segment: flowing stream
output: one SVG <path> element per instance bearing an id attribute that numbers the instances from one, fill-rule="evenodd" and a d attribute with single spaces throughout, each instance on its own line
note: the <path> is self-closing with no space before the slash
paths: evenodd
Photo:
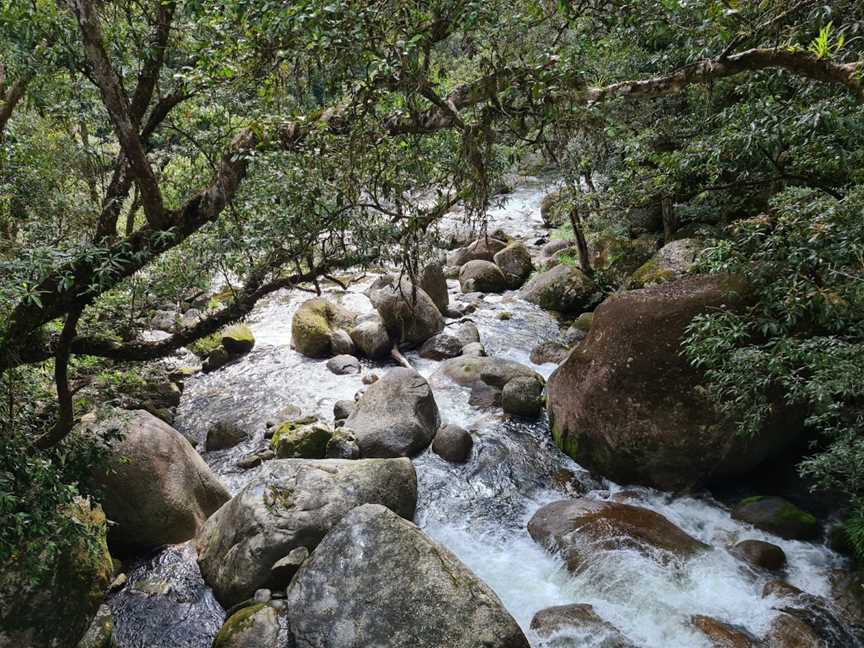
<path id="1" fill-rule="evenodd" d="M 416 522 L 428 535 L 448 548 L 493 588 L 536 647 L 542 644 L 528 629 L 533 614 L 547 606 L 586 602 L 637 646 L 648 648 L 710 648 L 709 642 L 689 624 L 690 615 L 703 614 L 747 629 L 756 636 L 763 636 L 776 612 L 773 599 L 761 597 L 768 576 L 750 570 L 726 550 L 739 539 L 765 539 L 782 547 L 789 561 L 784 579 L 807 592 L 822 596 L 830 593 L 830 572 L 844 565 L 842 558 L 822 545 L 780 539 L 732 520 L 728 509 L 708 497 L 678 497 L 645 488 L 628 488 L 595 479 L 551 444 L 547 421 L 506 420 L 499 410 L 479 410 L 469 406 L 467 390 L 457 387 L 434 390 L 443 423 L 455 423 L 471 431 L 476 441 L 471 461 L 464 465 L 449 464 L 428 450 L 415 459 L 419 490 Z M 256 469 L 242 471 L 235 464 L 240 457 L 264 445 L 265 424 L 278 421 L 280 410 L 291 404 L 330 421 L 334 402 L 352 398 L 363 386 L 359 375 L 333 376 L 322 361 L 306 359 L 290 348 L 290 323 L 294 310 L 309 294 L 282 292 L 260 303 L 248 320 L 257 340 L 253 352 L 236 363 L 210 374 L 199 374 L 187 381 L 175 426 L 201 450 L 207 429 L 216 421 L 230 421 L 245 427 L 253 437 L 235 448 L 202 454 L 233 494 L 256 475 Z M 657 511 L 713 549 L 683 564 L 661 564 L 638 552 L 625 550 L 603 553 L 575 576 L 566 572 L 561 561 L 531 541 L 525 525 L 540 505 L 584 492 L 591 498 L 625 501 Z M 198 573 L 194 551 L 189 544 L 168 548 L 130 564 L 127 585 L 110 599 L 120 648 L 208 648 L 225 615 Z M 488 354 L 527 363 L 548 378 L 555 365 L 531 365 L 528 352 L 541 341 L 557 339 L 560 324 L 551 315 L 509 293 L 486 296 L 469 317 L 478 327 Z M 504 205 L 491 211 L 489 230 L 499 227 L 529 243 L 543 234 L 538 207 L 549 186 L 538 179 L 521 184 Z M 333 288 L 329 295 L 355 311 L 366 312 L 372 307 L 362 292 L 375 278 L 367 275 L 347 290 Z M 408 357 L 422 375 L 431 376 L 438 364 L 409 353 Z M 573 639 L 573 646 L 601 646 L 604 638 L 596 634 Z M 363 371 L 383 373 L 389 365 L 363 362 Z M 456 282 L 450 281 L 451 300 L 463 300 Z"/>

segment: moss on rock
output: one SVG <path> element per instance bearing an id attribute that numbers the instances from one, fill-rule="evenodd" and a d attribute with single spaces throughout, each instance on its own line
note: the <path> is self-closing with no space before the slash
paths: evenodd
<path id="1" fill-rule="evenodd" d="M 224 330 L 221 336 L 221 344 L 228 353 L 234 355 L 240 355 L 248 353 L 252 350 L 255 344 L 255 338 L 249 326 L 245 324 L 236 324 Z"/>
<path id="2" fill-rule="evenodd" d="M 326 424 L 319 422 L 308 423 L 294 422 L 289 421 L 281 424 L 274 434 L 272 441 L 272 447 L 278 458 L 325 458 L 327 445 L 332 435 L 332 431 Z"/>

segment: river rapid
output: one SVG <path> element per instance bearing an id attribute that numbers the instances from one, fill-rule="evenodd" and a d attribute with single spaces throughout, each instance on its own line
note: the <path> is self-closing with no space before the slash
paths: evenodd
<path id="1" fill-rule="evenodd" d="M 781 546 L 788 558 L 786 581 L 819 597 L 830 594 L 830 572 L 845 565 L 841 557 L 822 545 L 781 539 L 733 520 L 728 509 L 709 496 L 681 497 L 649 489 L 624 486 L 593 477 L 552 445 L 547 421 L 507 420 L 499 410 L 479 410 L 469 405 L 466 388 L 434 390 L 443 423 L 455 423 L 472 432 L 475 442 L 471 460 L 462 466 L 448 463 L 428 450 L 415 458 L 418 481 L 417 525 L 450 550 L 496 592 L 535 646 L 544 645 L 528 630 L 531 617 L 543 607 L 586 602 L 637 646 L 651 648 L 710 648 L 710 643 L 689 622 L 690 615 L 702 614 L 745 628 L 756 636 L 764 635 L 776 613 L 774 599 L 761 597 L 768 576 L 752 570 L 731 555 L 727 548 L 742 539 L 764 539 Z M 235 466 L 239 458 L 264 445 L 266 424 L 278 421 L 280 411 L 291 404 L 331 422 L 334 402 L 351 398 L 364 387 L 359 375 L 336 376 L 326 369 L 326 361 L 307 359 L 291 349 L 290 318 L 309 293 L 284 291 L 262 301 L 247 319 L 257 341 L 253 351 L 233 365 L 188 379 L 174 426 L 193 442 L 233 495 L 256 474 L 256 469 L 244 471 Z M 193 549 L 187 542 L 127 563 L 128 584 L 111 597 L 116 639 L 121 648 L 208 648 L 225 615 L 199 574 Z M 713 548 L 684 563 L 662 564 L 641 553 L 624 549 L 604 553 L 575 575 L 568 573 L 559 559 L 531 541 L 525 524 L 542 504 L 583 493 L 597 500 L 613 499 L 650 508 Z M 523 362 L 548 378 L 556 365 L 532 365 L 528 353 L 538 343 L 559 337 L 560 324 L 553 316 L 509 293 L 485 296 L 469 317 L 477 326 L 488 355 Z M 550 185 L 540 179 L 528 179 L 509 196 L 505 204 L 490 211 L 489 231 L 499 227 L 530 245 L 544 234 L 538 208 Z M 203 443 L 208 427 L 219 421 L 231 421 L 247 429 L 252 438 L 229 450 L 203 453 Z M 360 277 L 346 290 L 333 286 L 327 295 L 359 313 L 373 310 L 363 291 L 376 277 Z M 406 354 L 419 372 L 428 378 L 439 364 Z M 595 635 L 572 638 L 572 646 L 602 647 L 604 637 Z M 362 360 L 363 373 L 383 373 L 390 365 Z M 449 281 L 451 302 L 463 300 L 456 281 Z"/>

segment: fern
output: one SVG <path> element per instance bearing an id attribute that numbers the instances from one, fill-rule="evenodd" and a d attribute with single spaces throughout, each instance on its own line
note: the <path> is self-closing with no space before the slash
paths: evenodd
<path id="1" fill-rule="evenodd" d="M 841 34 L 835 38 L 832 34 L 833 28 L 833 22 L 830 22 L 821 28 L 819 34 L 808 46 L 808 51 L 814 55 L 817 59 L 824 60 L 830 59 L 838 52 L 842 49 L 845 43 L 845 36 Z"/>

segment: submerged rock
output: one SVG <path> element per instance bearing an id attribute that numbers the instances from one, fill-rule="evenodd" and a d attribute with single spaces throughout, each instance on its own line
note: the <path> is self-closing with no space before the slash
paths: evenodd
<path id="1" fill-rule="evenodd" d="M 590 604 L 570 604 L 542 609 L 535 614 L 531 621 L 530 627 L 543 641 L 542 648 L 574 648 L 582 643 L 587 637 L 591 637 L 591 645 L 600 648 L 637 648 L 630 642 L 613 625 L 601 618 Z"/>
<path id="2" fill-rule="evenodd" d="M 736 557 L 756 567 L 773 571 L 782 570 L 786 564 L 786 556 L 782 549 L 778 546 L 770 543 L 758 540 L 744 540 L 736 544 L 729 552 Z"/>
<path id="3" fill-rule="evenodd" d="M 183 542 L 195 536 L 209 516 L 230 498 L 229 493 L 191 445 L 178 431 L 144 410 L 120 413 L 99 425 L 95 431 L 103 440 L 119 433 L 120 439 L 111 443 L 107 467 L 93 477 L 103 492 L 102 505 L 108 518 L 114 523 L 110 535 L 110 541 L 128 549 L 140 549 Z"/>
<path id="4" fill-rule="evenodd" d="M 533 516 L 528 525 L 529 534 L 538 543 L 552 550 L 560 552 L 570 570 L 575 571 L 600 551 L 612 551 L 624 548 L 639 551 L 658 560 L 690 558 L 708 547 L 686 533 L 660 514 L 645 508 L 614 502 L 605 502 L 587 499 L 576 499 L 556 502 L 544 506 Z"/>
<path id="5" fill-rule="evenodd" d="M 724 307 L 738 312 L 749 304 L 749 292 L 745 280 L 724 274 L 691 277 L 657 287 L 615 294 L 596 309 L 590 333 L 550 377 L 547 390 L 554 442 L 584 467 L 621 483 L 639 483 L 667 490 L 699 486 L 711 478 L 746 473 L 794 441 L 800 427 L 800 418 L 779 402 L 775 416 L 751 439 L 738 434 L 735 421 L 719 412 L 712 401 L 702 370 L 692 366 L 681 350 L 687 327 L 696 315 Z"/>
<path id="6" fill-rule="evenodd" d="M 344 424 L 355 432 L 362 457 L 383 457 L 412 456 L 427 447 L 431 442 L 440 424 L 438 408 L 430 387 L 425 378 L 412 369 L 396 368 L 390 370 L 379 380 L 369 386 Z"/>
<path id="7" fill-rule="evenodd" d="M 800 509 L 790 502 L 780 497 L 752 497 L 741 501 L 732 511 L 732 518 L 751 524 L 755 527 L 786 539 L 811 540 L 818 538 L 820 531 L 817 519 L 812 515 Z"/>
<path id="8" fill-rule="evenodd" d="M 269 584 L 273 565 L 300 546 L 313 550 L 328 531 L 352 508 L 365 503 L 383 504 L 407 519 L 413 518 L 416 505 L 416 475 L 409 459 L 327 460 L 301 460 L 289 459 L 267 462 L 259 475 L 209 519 L 195 542 L 202 575 L 223 607 L 229 607 L 251 597 L 256 590 Z"/>
<path id="9" fill-rule="evenodd" d="M 306 301 L 296 311 L 292 320 L 292 341 L 298 352 L 308 357 L 319 358 L 328 356 L 333 354 L 331 338 L 335 330 L 341 328 L 349 328 L 355 320 L 355 315 L 346 309 L 323 298 L 317 297 Z"/>
<path id="10" fill-rule="evenodd" d="M 449 552 L 429 539 L 415 526 L 382 506 L 366 505 L 352 510 L 329 532 L 294 578 L 287 594 L 286 605 L 293 638 L 307 648 L 358 648 L 363 645 L 384 648 L 478 648 L 528 648 L 529 644 L 513 618 L 508 613 L 492 590 L 473 574 Z"/>
<path id="11" fill-rule="evenodd" d="M 600 299 L 602 294 L 596 284 L 578 268 L 565 264 L 561 264 L 532 278 L 522 289 L 522 295 L 524 299 L 545 309 L 556 311 L 566 314 L 574 314 L 592 308 Z"/>
<path id="12" fill-rule="evenodd" d="M 714 618 L 702 615 L 695 615 L 691 617 L 691 624 L 702 633 L 715 646 L 719 648 L 756 648 L 758 643 L 755 639 L 743 630 L 733 627 Z"/>

